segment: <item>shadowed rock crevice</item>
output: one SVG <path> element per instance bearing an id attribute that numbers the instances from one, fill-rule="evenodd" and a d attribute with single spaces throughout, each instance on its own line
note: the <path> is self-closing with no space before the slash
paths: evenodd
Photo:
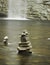
<path id="1" fill-rule="evenodd" d="M 0 13 L 0 15 L 1 19 L 3 17 L 7 17 L 7 15 L 3 13 Z"/>

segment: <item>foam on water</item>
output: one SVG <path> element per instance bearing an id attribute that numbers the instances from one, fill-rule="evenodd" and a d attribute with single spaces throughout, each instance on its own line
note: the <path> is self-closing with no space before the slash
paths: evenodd
<path id="1" fill-rule="evenodd" d="M 30 19 L 24 18 L 0 18 L 0 20 L 28 20 Z"/>

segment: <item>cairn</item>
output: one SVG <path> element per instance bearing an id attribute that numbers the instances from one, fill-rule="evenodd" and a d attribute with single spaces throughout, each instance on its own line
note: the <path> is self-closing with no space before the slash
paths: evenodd
<path id="1" fill-rule="evenodd" d="M 6 47 L 8 44 L 8 36 L 5 36 L 3 42 Z"/>
<path id="2" fill-rule="evenodd" d="M 18 53 L 23 52 L 27 52 L 32 53 L 32 50 L 31 52 L 32 47 L 31 42 L 27 40 L 27 38 L 28 32 L 24 32 L 26 31 L 22 32 L 20 39 L 19 46 L 18 44 L 17 50 L 20 52 Z"/>

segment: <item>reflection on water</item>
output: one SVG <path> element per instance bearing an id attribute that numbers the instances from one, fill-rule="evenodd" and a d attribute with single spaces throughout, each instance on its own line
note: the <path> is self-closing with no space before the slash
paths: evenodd
<path id="1" fill-rule="evenodd" d="M 47 39 L 50 38 L 50 22 L 48 21 L 36 21 L 38 20 L 34 21 L 36 20 L 30 21 L 32 20 L 27 21 L 29 20 L 25 21 L 1 21 L 0 19 L 0 64 L 3 65 L 50 65 L 50 40 Z M 20 39 L 19 38 L 20 35 L 19 34 L 24 30 L 27 29 L 30 34 L 29 35 L 29 39 L 31 42 L 33 47 L 32 51 L 33 49 L 33 54 L 31 55 L 26 55 L 28 54 L 24 55 L 18 55 L 17 52 L 17 46 Z M 2 40 L 3 42 L 3 39 L 6 34 L 9 38 L 9 42 L 8 46 L 4 46 Z"/>

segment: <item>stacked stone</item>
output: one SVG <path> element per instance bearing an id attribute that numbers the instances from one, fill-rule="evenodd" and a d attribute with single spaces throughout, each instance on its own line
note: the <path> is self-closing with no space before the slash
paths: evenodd
<path id="1" fill-rule="evenodd" d="M 6 16 L 7 16 L 8 10 L 8 0 L 0 0 L 0 17 L 1 17 L 5 15 Z M 2 15 L 2 14 L 3 14 L 3 15 Z"/>
<path id="2" fill-rule="evenodd" d="M 30 42 L 29 41 L 27 42 L 19 42 L 19 45 L 17 49 L 19 52 L 19 53 L 22 52 L 26 52 L 24 51 L 31 53 L 32 53 L 32 52 L 31 48 L 32 50 L 32 46 Z"/>

